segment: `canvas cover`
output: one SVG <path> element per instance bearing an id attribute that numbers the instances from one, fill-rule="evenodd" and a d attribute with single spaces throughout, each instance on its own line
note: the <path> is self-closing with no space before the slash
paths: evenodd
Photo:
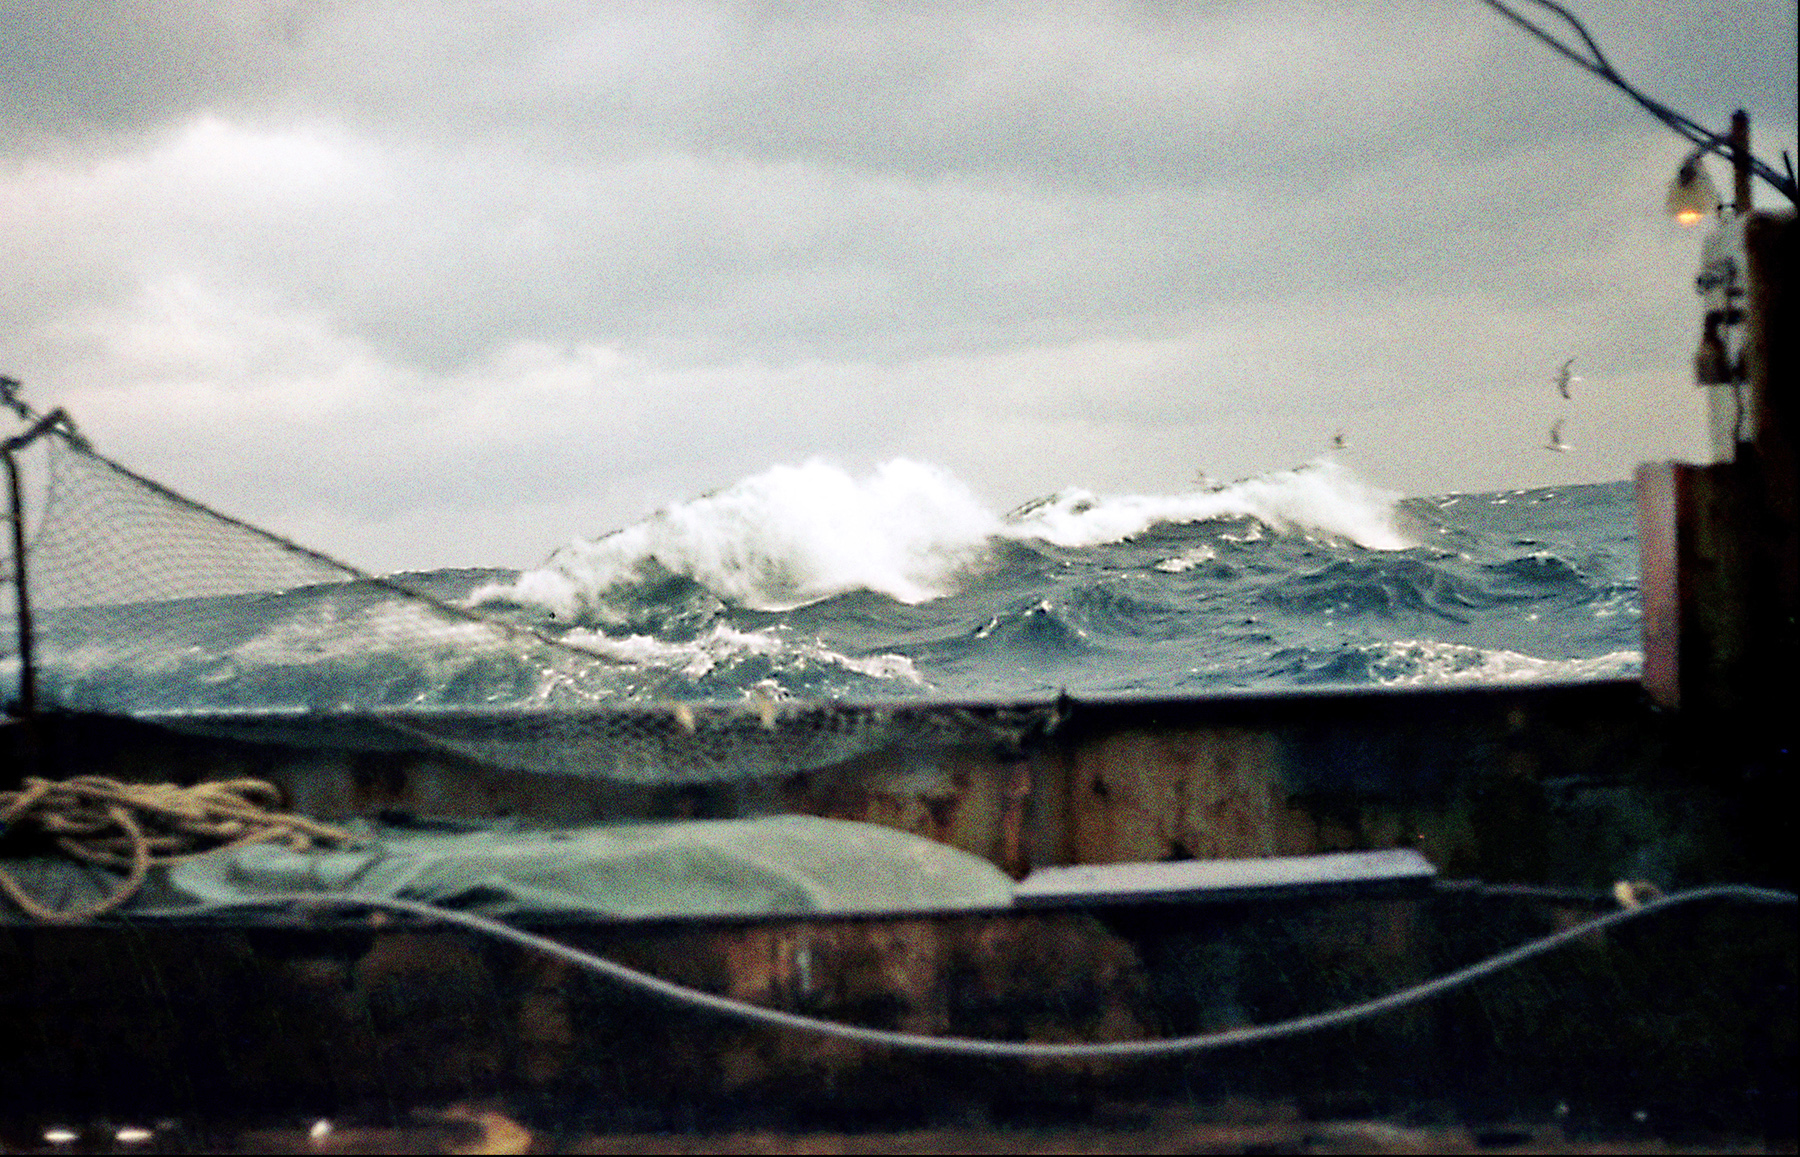
<path id="1" fill-rule="evenodd" d="M 298 852 L 270 845 L 249 845 L 194 859 L 169 869 L 174 890 L 199 902 L 237 902 L 277 893 L 321 891 L 405 898 L 501 916 L 568 914 L 631 919 L 992 909 L 1011 905 L 1012 881 L 989 862 L 937 842 L 882 826 L 797 815 L 751 819 L 624 823 L 537 830 L 505 825 L 453 832 L 365 828 L 366 840 L 351 849 Z"/>

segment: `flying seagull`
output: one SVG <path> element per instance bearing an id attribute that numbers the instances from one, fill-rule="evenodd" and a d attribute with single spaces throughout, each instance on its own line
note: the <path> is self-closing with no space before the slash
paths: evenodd
<path id="1" fill-rule="evenodd" d="M 1562 432 L 1564 420 L 1559 418 L 1554 423 L 1549 434 L 1545 449 L 1555 452 L 1566 452 L 1573 447 L 1563 441 Z"/>
<path id="2" fill-rule="evenodd" d="M 1575 359 L 1571 358 L 1564 362 L 1557 376 L 1556 380 L 1561 396 L 1565 399 L 1572 398 L 1571 387 L 1573 383 L 1583 380 L 1580 376 L 1572 374 L 1572 366 Z"/>
<path id="3" fill-rule="evenodd" d="M 1333 437 L 1332 443 L 1333 449 L 1341 450 L 1347 448 L 1349 444 L 1344 432 L 1340 428 Z"/>

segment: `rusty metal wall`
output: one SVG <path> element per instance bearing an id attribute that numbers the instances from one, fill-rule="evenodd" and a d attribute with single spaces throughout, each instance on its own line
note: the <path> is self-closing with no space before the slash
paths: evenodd
<path id="1" fill-rule="evenodd" d="M 1636 682 L 1065 704 L 1061 726 L 1021 750 L 919 745 L 884 749 L 823 769 L 726 783 L 659 786 L 501 771 L 445 756 L 287 747 L 182 736 L 118 719 L 69 717 L 44 719 L 33 756 L 19 743 L 8 745 L 13 770 L 181 781 L 251 774 L 276 780 L 297 809 L 324 818 L 391 813 L 465 817 L 510 816 L 557 824 L 626 818 L 725 817 L 787 811 L 884 824 L 983 855 L 1018 878 L 1035 867 L 1128 861 L 1275 855 L 1412 846 L 1449 876 L 1590 886 L 1644 876 L 1664 886 L 1740 878 L 1772 883 L 1775 833 L 1742 781 L 1756 754 L 1733 751 L 1728 736 L 1692 729 L 1651 705 Z"/>
<path id="2" fill-rule="evenodd" d="M 1216 1055 L 1145 1063 L 975 1060 L 922 1056 L 742 1025 L 654 1001 L 534 953 L 457 930 L 358 920 L 279 925 L 0 927 L 0 1118 L 229 1121 L 403 1118 L 409 1107 L 486 1102 L 539 1132 L 714 1128 L 808 1128 L 1087 1120 L 1104 1107 L 1183 1107 L 1207 1115 L 1275 1098 L 1308 1115 L 1404 1113 L 1437 1120 L 1631 1120 L 1633 1113 L 1792 1136 L 1794 926 L 1789 912 L 1715 908 L 1606 933 L 1451 996 L 1358 1025 Z M 1441 894 L 1424 898 L 1212 905 L 1156 905 L 933 918 L 567 923 L 543 928 L 558 939 L 673 980 L 771 1007 L 884 1028 L 1011 1040 L 1124 1040 L 1265 1024 L 1383 994 L 1561 926 L 1583 910 L 1540 899 Z"/>

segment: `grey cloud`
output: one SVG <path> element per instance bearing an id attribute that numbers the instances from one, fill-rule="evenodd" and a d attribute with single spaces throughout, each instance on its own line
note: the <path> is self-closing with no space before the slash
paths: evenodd
<path id="1" fill-rule="evenodd" d="M 1451 152 L 1491 149 L 1555 134 L 1611 131 L 1640 114 L 1472 0 L 1438 0 L 1410 5 L 1245 3 L 1159 11 L 1121 4 L 803 6 L 805 11 L 726 4 L 533 9 L 533 15 L 472 22 L 430 5 L 363 4 L 314 31 L 289 82 L 306 100 L 411 131 L 535 138 L 548 150 L 609 151 L 660 146 L 883 169 L 925 179 L 949 173 L 1001 173 L 1036 182 L 1115 186 L 1251 180 L 1263 184 L 1324 183 L 1379 158 L 1422 148 Z M 1729 41 L 1740 83 L 1754 91 L 1789 73 L 1782 27 L 1758 29 L 1768 6 L 1746 3 L 1695 15 L 1656 13 L 1617 0 L 1591 6 L 1594 27 L 1647 87 L 1692 73 L 1692 51 L 1720 43 L 1715 28 L 1737 23 L 1761 34 Z"/>
<path id="2" fill-rule="evenodd" d="M 1195 465 L 1240 472 L 1295 463 L 1343 413 L 1391 412 L 1433 434 L 1530 394 L 1536 364 L 1581 352 L 1595 379 L 1679 375 L 1692 336 L 1687 241 L 1671 237 L 1655 206 L 1681 143 L 1471 0 L 1380 4 L 540 4 L 515 9 L 395 0 L 233 6 L 195 1 L 156 10 L 70 4 L 36 20 L 13 142 L 1 147 L 0 337 L 19 361 L 4 367 L 79 403 L 123 448 L 179 464 L 183 483 L 257 517 L 290 518 L 366 541 L 367 527 L 407 527 L 427 565 L 455 544 L 422 511 L 532 510 L 609 521 L 817 450 L 865 462 L 899 450 L 935 455 L 1005 503 L 1070 482 L 1140 488 L 1184 482 Z M 1746 80 L 1792 59 L 1792 5 L 1745 2 L 1695 16 L 1593 0 L 1593 27 L 1634 79 L 1709 119 L 1743 99 L 1769 142 L 1792 133 L 1792 92 Z M 1424 435 L 1388 459 L 1407 485 L 1431 485 Z M 1785 42 L 1723 43 L 1704 29 L 1785 22 Z M 1656 446 L 1658 419 L 1624 413 L 1620 445 Z M 1494 450 L 1483 477 L 1530 468 Z"/>
<path id="3" fill-rule="evenodd" d="M 216 103 L 261 91 L 280 58 L 294 46 L 314 6 L 297 0 L 84 0 L 73 2 L 8 1 L 0 10 L 0 128 L 19 138 L 88 140 L 150 128 Z"/>
<path id="4" fill-rule="evenodd" d="M 1262 2 L 1196 5 L 1110 3 L 773 5 L 718 3 L 546 4 L 468 7 L 411 0 L 100 2 L 11 5 L 7 79 L 15 117 L 40 129 L 157 123 L 201 107 L 276 114 L 328 110 L 376 132 L 535 141 L 547 152 L 600 157 L 645 149 L 691 149 L 891 170 L 922 179 L 947 173 L 1004 173 L 1035 182 L 1111 185 L 1328 182 L 1370 161 L 1412 150 L 1485 150 L 1553 134 L 1611 130 L 1640 113 L 1472 0 L 1418 0 L 1405 4 Z M 1793 8 L 1748 0 L 1692 11 L 1597 0 L 1580 6 L 1618 62 L 1650 91 L 1698 102 L 1723 85 L 1742 89 L 1757 115 L 1792 122 Z M 1691 107 L 1705 119 L 1729 111 Z"/>

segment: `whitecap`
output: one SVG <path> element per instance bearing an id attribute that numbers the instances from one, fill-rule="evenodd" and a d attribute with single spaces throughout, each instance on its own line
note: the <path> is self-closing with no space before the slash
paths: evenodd
<path id="1" fill-rule="evenodd" d="M 861 479 L 819 458 L 794 466 L 775 466 L 716 493 L 668 506 L 636 524 L 600 538 L 574 540 L 512 582 L 490 584 L 471 595 L 473 605 L 533 607 L 566 623 L 621 631 L 643 629 L 645 607 L 669 596 L 671 581 L 691 581 L 717 600 L 758 611 L 784 611 L 856 590 L 870 590 L 913 605 L 954 593 L 968 574 L 990 560 L 995 543 L 1008 540 L 1081 548 L 1122 541 L 1159 524 L 1231 520 L 1250 523 L 1236 540 L 1254 542 L 1268 532 L 1313 534 L 1385 551 L 1416 545 L 1397 525 L 1399 496 L 1363 481 L 1342 463 L 1325 461 L 1181 494 L 1107 496 L 1072 488 L 1028 504 L 1002 518 L 993 513 L 963 483 L 941 468 L 907 459 L 891 460 Z"/>
<path id="2" fill-rule="evenodd" d="M 1636 677 L 1642 668 L 1642 653 L 1634 650 L 1617 650 L 1603 655 L 1576 659 L 1547 659 L 1505 649 L 1494 649 L 1430 640 L 1400 640 L 1376 644 L 1371 668 L 1377 682 L 1388 686 L 1563 682 Z"/>
<path id="3" fill-rule="evenodd" d="M 813 459 L 798 466 L 775 466 L 714 494 L 671 505 L 632 526 L 595 540 L 575 540 L 514 582 L 487 586 L 471 595 L 474 604 L 509 602 L 540 607 L 570 621 L 614 626 L 628 618 L 628 605 L 674 575 L 692 579 L 720 598 L 753 610 L 782 611 L 862 588 L 916 605 L 953 591 L 958 572 L 981 559 L 1001 523 L 960 481 L 938 467 L 905 459 L 888 461 L 862 480 L 823 460 Z"/>
<path id="4" fill-rule="evenodd" d="M 1212 546 L 1204 544 L 1178 555 L 1161 560 L 1154 564 L 1154 570 L 1166 573 L 1182 573 L 1206 562 L 1215 561 L 1218 553 Z"/>
<path id="5" fill-rule="evenodd" d="M 922 686 L 925 682 L 910 659 L 894 653 L 852 657 L 832 649 L 817 640 L 792 641 L 774 628 L 745 631 L 720 623 L 690 641 L 667 641 L 643 634 L 616 637 L 580 627 L 563 636 L 563 642 L 610 660 L 643 669 L 665 670 L 696 680 L 750 658 L 766 658 L 782 669 L 799 669 L 808 665 L 831 666 L 873 679 L 899 681 Z"/>
<path id="6" fill-rule="evenodd" d="M 1102 496 L 1075 487 L 1022 507 L 1007 518 L 1006 535 L 1021 539 L 1040 539 L 1062 547 L 1082 547 L 1122 541 L 1161 523 L 1186 523 L 1247 518 L 1278 532 L 1314 532 L 1376 550 L 1404 550 L 1416 545 L 1396 520 L 1401 496 L 1366 482 L 1341 463 L 1324 459 L 1306 465 L 1181 494 Z M 1253 541 L 1261 535 L 1254 527 L 1238 540 Z"/>

